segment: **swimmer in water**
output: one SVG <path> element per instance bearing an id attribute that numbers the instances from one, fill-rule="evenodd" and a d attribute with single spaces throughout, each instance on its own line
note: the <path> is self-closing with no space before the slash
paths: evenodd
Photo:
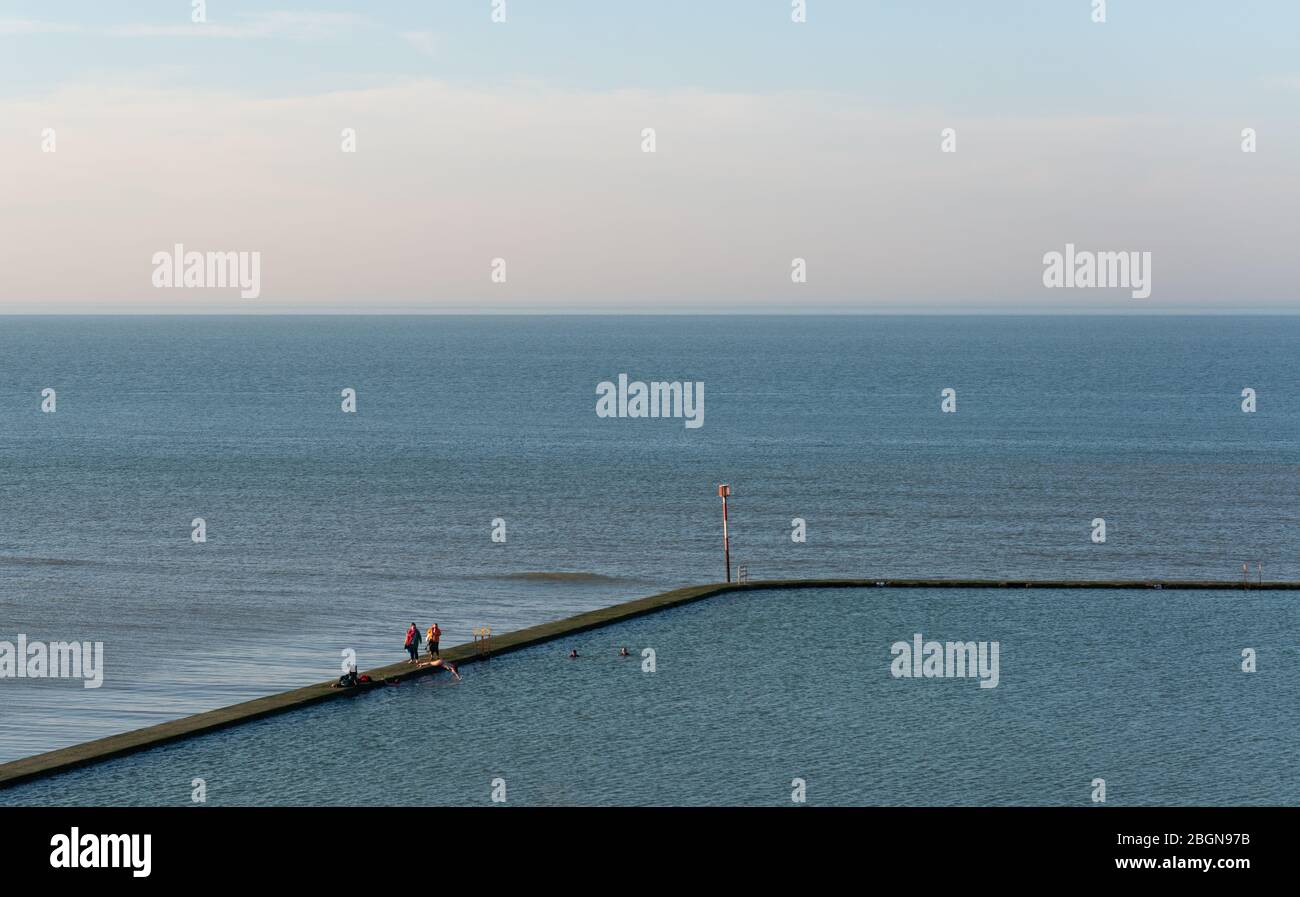
<path id="1" fill-rule="evenodd" d="M 620 648 L 619 655 L 621 657 L 629 657 L 630 655 L 625 645 Z"/>
<path id="2" fill-rule="evenodd" d="M 439 658 L 421 666 L 440 669 L 446 669 L 452 673 L 456 681 L 460 681 L 461 678 L 455 666 L 442 658 Z"/>
<path id="3" fill-rule="evenodd" d="M 569 656 L 570 659 L 578 659 L 579 655 L 576 649 L 571 649 Z"/>

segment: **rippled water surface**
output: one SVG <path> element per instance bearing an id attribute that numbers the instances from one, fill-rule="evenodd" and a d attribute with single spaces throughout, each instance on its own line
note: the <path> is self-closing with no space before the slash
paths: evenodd
<path id="1" fill-rule="evenodd" d="M 717 483 L 732 483 L 733 560 L 762 578 L 839 576 L 1238 577 L 1242 561 L 1263 562 L 1265 577 L 1300 579 L 1300 318 L 731 317 L 589 318 L 0 318 L 0 639 L 103 641 L 106 682 L 94 691 L 68 681 L 0 680 L 0 762 L 338 675 L 343 650 L 355 650 L 363 669 L 400 659 L 404 626 L 440 622 L 447 645 L 468 641 L 475 626 L 505 631 L 682 585 L 722 578 Z M 705 382 L 705 422 L 597 419 L 595 385 L 626 371 L 633 378 Z M 812 688 L 821 670 L 791 660 L 805 649 L 779 628 L 754 641 L 773 689 Z M 1154 681 L 1175 702 L 1205 671 L 1190 667 Z M 341 413 L 341 389 L 357 389 L 358 414 Z M 940 390 L 956 389 L 958 413 L 940 413 Z M 40 391 L 57 388 L 57 413 L 40 413 Z M 194 517 L 207 520 L 207 544 L 189 540 Z M 1242 388 L 1257 390 L 1258 412 L 1241 412 Z M 1092 543 L 1090 522 L 1105 517 L 1108 542 Z M 807 542 L 790 540 L 793 518 L 807 520 Z M 375 734 L 403 737 L 397 723 L 374 722 Z M 506 520 L 507 542 L 491 541 L 493 519 Z M 627 728 L 664 726 L 650 710 Z M 1049 616 L 1038 635 L 1053 644 L 1059 634 Z M 609 734 L 599 751 L 618 753 L 621 735 Z M 1073 708 L 1086 721 L 1096 701 Z M 709 738 L 729 739 L 720 720 Z"/>
<path id="2" fill-rule="evenodd" d="M 813 804 L 1089 804 L 1094 777 L 1107 780 L 1107 804 L 1300 804 L 1300 713 L 1293 695 L 1297 663 L 1295 598 L 1288 593 L 1244 592 L 857 589 L 772 591 L 725 595 L 465 667 L 461 683 L 436 679 L 379 689 L 0 792 L 0 804 L 188 804 L 194 778 L 205 779 L 208 804 L 488 804 L 494 779 L 504 779 L 508 804 L 789 804 L 793 779 L 803 778 Z M 891 645 L 920 631 L 926 639 L 999 641 L 999 685 L 981 690 L 976 679 L 895 679 L 890 675 Z M 1258 673 L 1241 672 L 1242 647 L 1258 650 Z M 656 672 L 642 671 L 645 648 L 653 648 Z M 625 643 L 635 657 L 616 656 Z"/>

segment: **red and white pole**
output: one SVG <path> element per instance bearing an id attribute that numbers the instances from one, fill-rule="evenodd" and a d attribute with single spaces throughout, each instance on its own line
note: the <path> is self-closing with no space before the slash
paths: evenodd
<path id="1" fill-rule="evenodd" d="M 723 522 L 724 552 L 724 562 L 726 574 L 726 582 L 731 583 L 731 570 L 729 556 L 729 540 L 728 525 L 727 498 L 730 494 L 730 486 L 727 484 L 721 484 L 718 488 L 718 493 L 722 500 Z"/>

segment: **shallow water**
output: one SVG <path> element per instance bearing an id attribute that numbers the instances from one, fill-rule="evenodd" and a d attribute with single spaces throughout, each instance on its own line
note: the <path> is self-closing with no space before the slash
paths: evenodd
<path id="1" fill-rule="evenodd" d="M 503 779 L 510 805 L 601 804 L 788 805 L 794 778 L 804 778 L 810 804 L 1091 804 L 1093 778 L 1106 779 L 1108 804 L 1300 804 L 1300 712 L 1294 699 L 1296 599 L 1288 593 L 1240 592 L 848 589 L 771 591 L 724 595 L 465 667 L 459 684 L 440 678 L 368 692 L 0 792 L 0 804 L 189 804 L 195 778 L 204 779 L 208 804 L 371 804 L 490 805 L 493 779 Z M 919 633 L 932 640 L 999 641 L 999 685 L 983 690 L 976 679 L 897 679 L 890 676 L 891 644 Z M 1241 672 L 1241 649 L 1258 652 L 1258 673 Z M 655 650 L 655 673 L 641 669 L 646 647 Z M 624 643 L 636 657 L 615 656 Z"/>
<path id="2" fill-rule="evenodd" d="M 440 622 L 446 645 L 468 641 L 477 625 L 507 631 L 654 592 L 722 578 L 717 482 L 732 483 L 733 560 L 760 578 L 827 576 L 1239 577 L 1241 562 L 1263 560 L 1265 577 L 1300 579 L 1300 318 L 670 318 L 0 318 L 0 638 L 103 641 L 107 679 L 96 691 L 68 681 L 0 680 L 0 762 L 338 675 L 345 648 L 366 668 L 398 660 L 406 624 Z M 688 430 L 680 420 L 605 420 L 595 417 L 595 383 L 618 376 L 705 381 L 705 426 Z M 958 389 L 958 414 L 939 413 L 939 390 Z M 359 414 L 340 413 L 341 388 L 357 388 Z M 40 390 L 58 389 L 58 412 L 39 413 Z M 1242 387 L 1259 391 L 1258 413 L 1240 412 Z M 208 543 L 189 541 L 193 517 L 207 519 Z M 807 543 L 790 541 L 792 518 L 807 519 Z M 1107 543 L 1090 541 L 1093 518 L 1107 519 Z M 507 520 L 507 543 L 491 542 L 491 521 Z M 524 574 L 592 574 L 557 579 Z"/>

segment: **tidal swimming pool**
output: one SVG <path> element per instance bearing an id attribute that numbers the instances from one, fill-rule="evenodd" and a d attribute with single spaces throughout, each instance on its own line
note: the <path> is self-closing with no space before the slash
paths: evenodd
<path id="1" fill-rule="evenodd" d="M 0 805 L 188 805 L 200 778 L 210 805 L 486 805 L 503 792 L 507 805 L 789 805 L 796 779 L 803 780 L 809 805 L 1090 805 L 1096 778 L 1105 779 L 1107 804 L 1300 804 L 1300 711 L 1294 698 L 1300 667 L 1294 592 L 914 589 L 891 588 L 734 592 L 467 666 L 458 684 L 441 677 L 382 688 L 0 791 Z M 999 642 L 997 687 L 981 688 L 979 678 L 894 678 L 892 644 L 912 641 L 917 632 L 927 641 Z M 1257 672 L 1242 672 L 1243 648 L 1256 651 Z M 644 671 L 646 648 L 654 651 L 654 672 Z"/>

